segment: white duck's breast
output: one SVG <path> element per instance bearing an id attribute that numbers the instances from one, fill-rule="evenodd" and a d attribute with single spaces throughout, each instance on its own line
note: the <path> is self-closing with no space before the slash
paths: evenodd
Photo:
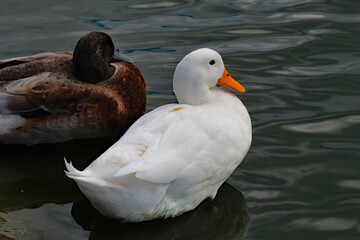
<path id="1" fill-rule="evenodd" d="M 212 105 L 207 108 L 202 108 L 204 112 L 201 117 L 197 120 L 197 129 L 193 132 L 192 137 L 188 141 L 187 150 L 184 154 L 187 158 L 192 159 L 191 163 L 183 169 L 169 187 L 167 194 L 175 199 L 183 199 L 187 195 L 190 200 L 196 201 L 196 195 L 200 202 L 205 198 L 209 196 L 214 197 L 218 188 L 229 176 L 241 162 L 250 147 L 251 141 L 251 122 L 246 110 L 239 100 L 238 105 L 232 105 L 232 109 L 222 106 L 216 107 Z"/>

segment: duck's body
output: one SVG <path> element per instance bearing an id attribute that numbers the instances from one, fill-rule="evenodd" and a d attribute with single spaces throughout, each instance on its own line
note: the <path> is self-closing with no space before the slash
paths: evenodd
<path id="1" fill-rule="evenodd" d="M 180 104 L 171 104 L 160 107 L 145 115 L 136 121 L 123 136 L 123 137 L 82 172 L 75 169 L 72 165 L 67 163 L 67 175 L 77 182 L 81 190 L 90 200 L 96 209 L 108 216 L 122 219 L 126 221 L 141 221 L 159 218 L 174 217 L 193 209 L 208 197 L 214 198 L 218 189 L 240 163 L 249 149 L 251 141 L 251 123 L 247 110 L 236 96 L 214 86 L 220 77 L 214 75 L 215 83 L 208 86 L 205 98 L 193 95 L 203 90 L 196 88 L 190 88 L 184 93 L 184 81 L 189 84 L 188 80 L 180 79 L 193 74 L 184 63 L 188 63 L 194 57 L 185 57 L 178 66 L 174 76 L 174 89 Z M 201 49 L 194 52 L 202 58 L 216 58 L 223 70 L 222 58 L 215 52 L 208 49 Z"/>
<path id="2" fill-rule="evenodd" d="M 125 61 L 113 62 L 111 58 L 114 52 L 114 47 L 110 38 L 106 34 L 93 32 L 81 38 L 76 48 L 74 58 L 72 52 L 44 53 L 32 56 L 9 59 L 0 61 L 0 142 L 8 143 L 29 144 L 57 142 L 80 138 L 87 138 L 112 135 L 118 135 L 124 133 L 131 124 L 145 112 L 146 98 L 144 79 L 136 66 Z M 104 50 L 94 57 L 91 51 L 96 52 L 99 45 L 110 50 Z M 96 42 L 100 38 L 106 38 L 106 43 Z"/>

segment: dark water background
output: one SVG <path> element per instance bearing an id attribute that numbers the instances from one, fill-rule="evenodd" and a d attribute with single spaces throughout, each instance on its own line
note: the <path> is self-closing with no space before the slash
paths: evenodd
<path id="1" fill-rule="evenodd" d="M 46 51 L 72 50 L 80 37 L 90 31 L 96 30 L 107 32 L 121 50 L 133 58 L 147 80 L 148 110 L 175 101 L 171 86 L 172 75 L 177 62 L 190 51 L 202 47 L 210 47 L 221 53 L 229 73 L 248 89 L 245 94 L 237 94 L 246 106 L 253 120 L 253 143 L 249 153 L 227 182 L 238 190 L 227 185 L 222 188 L 215 202 L 205 202 L 200 208 L 182 217 L 171 220 L 126 225 L 98 216 L 83 198 L 74 184 L 64 176 L 63 156 L 71 159 L 78 168 L 84 167 L 117 139 L 98 139 L 29 147 L 0 145 L 0 239 L 60 239 L 193 239 L 262 239 L 360 239 L 360 78 L 360 0 L 301 0 L 175 1 L 49 1 L 1 0 L 0 5 L 0 59 L 28 55 Z"/>

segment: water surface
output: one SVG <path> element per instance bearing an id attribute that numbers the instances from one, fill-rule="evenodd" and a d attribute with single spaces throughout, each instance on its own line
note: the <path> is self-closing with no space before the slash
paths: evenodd
<path id="1" fill-rule="evenodd" d="M 358 239 L 360 235 L 360 142 L 359 138 L 360 108 L 359 81 L 360 67 L 360 2 L 355 0 L 310 0 L 164 1 L 5 1 L 0 2 L 0 59 L 49 51 L 72 50 L 80 36 L 94 30 L 107 32 L 121 50 L 133 58 L 147 80 L 148 112 L 158 106 L 176 101 L 171 85 L 172 74 L 178 61 L 190 51 L 202 47 L 210 47 L 221 53 L 229 73 L 248 89 L 245 94 L 236 94 L 246 106 L 252 118 L 253 128 L 253 143 L 249 153 L 227 182 L 238 190 L 226 186 L 216 202 L 204 204 L 206 210 L 198 209 L 183 218 L 130 226 L 102 218 L 92 211 L 73 182 L 64 176 L 63 156 L 73 161 L 78 168 L 84 167 L 116 140 L 108 138 L 29 147 L 0 145 L 0 239 L 5 236 L 16 239 L 100 239 L 119 237 L 118 228 L 150 237 L 148 228 L 158 229 L 163 239 L 173 239 L 177 237 L 195 236 L 199 239 L 240 239 L 278 239 Z M 201 228 L 213 229 L 216 221 L 229 223 L 230 228 L 220 227 L 209 236 Z M 175 234 L 179 226 L 182 235 Z M 221 213 L 226 213 L 226 222 L 222 217 Z M 243 205 L 246 198 L 247 212 Z M 127 235 L 131 240 L 136 235 Z"/>

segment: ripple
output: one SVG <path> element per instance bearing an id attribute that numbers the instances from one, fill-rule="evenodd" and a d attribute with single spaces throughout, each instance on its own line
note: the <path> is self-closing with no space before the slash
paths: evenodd
<path id="1" fill-rule="evenodd" d="M 128 8 L 141 9 L 161 8 L 167 8 L 177 6 L 182 4 L 182 2 L 177 2 L 163 1 L 161 2 L 153 2 L 138 4 L 136 4 L 128 6 Z"/>
<path id="2" fill-rule="evenodd" d="M 360 60 L 356 59 L 342 58 L 343 54 L 338 55 L 334 54 L 332 58 L 337 58 L 337 64 L 330 64 L 319 66 L 286 66 L 282 67 L 282 70 L 270 70 L 269 72 L 276 74 L 282 75 L 305 76 L 321 76 L 339 73 L 344 74 L 360 74 L 360 70 L 359 66 L 360 64 Z"/>
<path id="3" fill-rule="evenodd" d="M 285 18 L 290 19 L 297 21 L 312 20 L 318 20 L 320 19 L 329 21 L 333 22 L 346 23 L 359 23 L 360 19 L 360 14 L 337 14 L 333 13 L 317 12 L 310 12 L 306 13 L 300 13 L 302 14 L 296 13 L 290 14 Z"/>
<path id="4" fill-rule="evenodd" d="M 246 196 L 247 198 L 264 199 L 272 199 L 278 197 L 281 193 L 279 191 L 263 190 L 252 190 L 254 191 L 250 191 L 246 192 Z"/>
<path id="5" fill-rule="evenodd" d="M 314 13 L 302 13 L 300 14 L 293 14 L 292 13 L 291 18 L 299 20 L 311 20 L 322 19 L 326 17 L 322 14 L 316 13 L 318 14 Z"/>
<path id="6" fill-rule="evenodd" d="M 338 181 L 337 185 L 342 187 L 349 188 L 353 189 L 360 190 L 360 180 L 340 180 L 342 181 Z"/>
<path id="7" fill-rule="evenodd" d="M 332 217 L 328 217 L 330 218 L 313 219 L 315 218 L 302 218 L 295 220 L 291 222 L 285 226 L 286 231 L 291 231 L 295 229 L 302 228 L 312 229 L 320 231 L 342 231 L 352 229 L 356 229 L 360 227 L 359 222 L 357 219 L 347 219 Z"/>
<path id="8" fill-rule="evenodd" d="M 325 168 L 318 163 L 316 164 L 305 164 L 298 166 L 276 166 L 259 169 L 255 171 L 244 169 L 242 165 L 239 168 L 242 170 L 235 171 L 234 175 L 239 175 L 239 178 L 230 180 L 236 182 L 236 185 L 243 189 L 247 189 L 248 187 L 257 189 L 257 190 L 261 189 L 260 192 L 252 192 L 266 195 L 266 193 L 273 197 L 278 197 L 283 196 L 283 193 L 276 194 L 277 190 L 273 189 L 269 192 L 265 192 L 271 187 L 288 186 L 293 186 L 297 183 L 302 179 L 313 176 L 326 170 Z M 240 177 L 245 175 L 251 180 L 251 182 L 247 182 L 244 187 L 243 181 L 247 180 Z M 248 193 L 246 190 L 246 197 Z M 250 190 L 251 192 L 256 190 Z"/>
<path id="9" fill-rule="evenodd" d="M 273 33 L 269 30 L 259 29 L 237 29 L 233 30 L 229 30 L 223 31 L 221 32 L 226 33 L 233 35 L 256 35 L 265 34 L 269 34 Z"/>
<path id="10" fill-rule="evenodd" d="M 258 37 L 254 38 L 250 37 L 243 39 L 237 39 L 232 41 L 228 41 L 225 43 L 222 42 L 210 44 L 213 48 L 218 49 L 223 53 L 232 53 L 236 48 L 236 51 L 259 52 L 257 51 L 264 52 L 281 50 L 291 48 L 302 45 L 318 38 L 314 36 L 284 36 L 280 38 L 276 36 L 265 36 L 263 37 Z"/>
<path id="11" fill-rule="evenodd" d="M 275 11 L 281 8 L 294 7 L 298 5 L 310 4 L 311 3 L 321 2 L 323 0 L 304 0 L 300 1 L 296 0 L 236 0 L 231 3 L 231 6 L 237 7 L 238 9 L 256 11 Z"/>
<path id="12" fill-rule="evenodd" d="M 348 142 L 341 142 L 338 140 L 335 141 L 337 142 L 328 142 L 324 141 L 322 144 L 323 147 L 331 149 L 335 149 L 350 150 L 356 150 L 360 149 L 360 143 Z"/>
<path id="13" fill-rule="evenodd" d="M 360 115 L 351 115 L 353 116 L 348 116 L 340 118 L 330 120 L 326 120 L 314 122 L 297 124 L 287 125 L 285 125 L 281 126 L 285 129 L 298 132 L 307 133 L 317 134 L 321 133 L 326 134 L 332 133 L 330 134 L 340 133 L 346 128 L 352 125 L 360 123 Z"/>

